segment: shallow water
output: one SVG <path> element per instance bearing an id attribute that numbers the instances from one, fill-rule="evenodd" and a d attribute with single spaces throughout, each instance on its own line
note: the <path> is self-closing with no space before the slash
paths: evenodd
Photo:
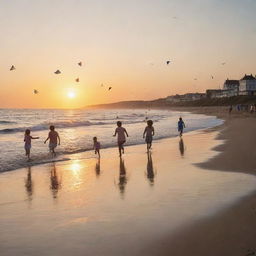
<path id="1" fill-rule="evenodd" d="M 138 255 L 147 246 L 154 246 L 154 242 L 162 236 L 171 234 L 185 225 L 213 214 L 224 208 L 229 206 L 247 194 L 255 190 L 256 177 L 245 174 L 203 170 L 196 167 L 193 163 L 201 162 L 217 154 L 209 149 L 221 142 L 213 140 L 217 133 L 201 133 L 184 136 L 183 140 L 176 138 L 161 140 L 154 143 L 151 156 L 146 154 L 144 145 L 127 147 L 124 159 L 118 159 L 116 149 L 107 149 L 103 151 L 103 157 L 100 162 L 95 158 L 85 159 L 86 152 L 72 156 L 73 160 L 60 163 L 52 163 L 0 174 L 0 185 L 1 231 L 0 239 L 1 255 Z"/>
<path id="2" fill-rule="evenodd" d="M 145 118 L 153 120 L 156 133 L 155 139 L 177 136 L 177 121 L 181 114 L 186 122 L 187 127 L 184 131 L 190 131 L 219 125 L 223 122 L 215 117 L 185 113 L 173 112 L 165 110 L 90 110 L 20 110 L 0 109 L 0 146 L 1 150 L 0 159 L 0 171 L 12 170 L 22 167 L 27 164 L 24 154 L 24 130 L 30 127 L 32 136 L 39 136 L 41 139 L 32 141 L 32 157 L 34 161 L 30 164 L 41 162 L 48 159 L 48 147 L 43 142 L 46 138 L 48 134 L 48 128 L 50 124 L 54 124 L 61 137 L 61 146 L 57 148 L 59 156 L 72 153 L 80 152 L 92 149 L 92 137 L 97 136 L 103 148 L 112 147 L 116 145 L 116 139 L 112 136 L 116 127 L 116 121 L 120 119 L 130 135 L 127 141 L 127 145 L 144 143 L 142 136 L 145 126 Z"/>

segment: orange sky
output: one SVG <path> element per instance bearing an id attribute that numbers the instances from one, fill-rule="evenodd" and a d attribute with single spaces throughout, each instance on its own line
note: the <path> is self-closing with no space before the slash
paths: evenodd
<path id="1" fill-rule="evenodd" d="M 255 1 L 221 0 L 192 1 L 164 0 L 119 1 L 115 0 L 103 1 L 62 0 L 26 1 L 8 1 L 0 0 L 1 33 L 0 86 L 0 108 L 75 108 L 95 104 L 126 100 L 153 99 L 178 93 L 195 92 L 204 92 L 206 88 L 219 88 L 226 78 L 240 79 L 244 73 L 255 73 L 256 45 L 256 29 L 254 18 L 256 7 Z M 71 99 L 66 96 L 71 89 L 77 96 Z M 16 71 L 8 71 L 12 64 L 16 66 Z M 59 75 L 53 74 L 58 68 L 63 72 Z M 39 95 L 33 95 L 33 89 L 39 89 Z M 165 63 L 169 58 L 172 62 L 168 67 Z M 85 63 L 82 67 L 77 66 L 78 61 Z M 75 82 L 76 77 L 80 77 L 80 83 Z M 114 88 L 110 91 L 106 90 L 109 86 Z M 220 64 L 226 61 L 226 65 Z"/>

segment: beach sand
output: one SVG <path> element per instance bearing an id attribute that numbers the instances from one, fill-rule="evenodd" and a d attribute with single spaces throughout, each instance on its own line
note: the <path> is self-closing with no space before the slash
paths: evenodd
<path id="1" fill-rule="evenodd" d="M 119 159 L 117 149 L 103 149 L 100 163 L 91 152 L 72 155 L 70 160 L 25 168 L 0 174 L 0 198 L 1 216 L 0 220 L 1 230 L 0 241 L 1 255 L 140 255 L 252 255 L 256 248 L 256 178 L 254 174 L 255 158 L 253 137 L 255 128 L 255 119 L 250 117 L 232 117 L 217 131 L 213 129 L 185 134 L 183 140 L 177 137 L 154 142 L 151 156 L 147 154 L 144 145 L 126 147 L 126 152 L 122 160 Z M 246 132 L 241 133 L 242 126 L 246 128 Z"/>

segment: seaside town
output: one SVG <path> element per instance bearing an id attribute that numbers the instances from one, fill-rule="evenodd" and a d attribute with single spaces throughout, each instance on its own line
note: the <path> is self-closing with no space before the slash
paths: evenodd
<path id="1" fill-rule="evenodd" d="M 256 77 L 251 74 L 249 75 L 245 74 L 240 80 L 236 80 L 227 78 L 223 85 L 222 84 L 222 89 L 207 89 L 205 93 L 188 93 L 181 95 L 178 94 L 170 96 L 167 97 L 166 100 L 173 103 L 191 101 L 199 100 L 203 98 L 221 98 L 237 96 L 252 96 L 256 95 Z"/>

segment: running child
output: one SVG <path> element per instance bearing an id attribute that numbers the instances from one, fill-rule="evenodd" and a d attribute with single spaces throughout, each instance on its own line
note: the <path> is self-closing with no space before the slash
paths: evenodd
<path id="1" fill-rule="evenodd" d="M 30 134 L 31 131 L 28 128 L 25 132 L 24 138 L 25 146 L 24 144 L 25 152 L 26 152 L 25 155 L 26 155 L 28 159 L 27 161 L 31 161 L 30 155 L 31 145 L 31 140 L 34 139 L 39 139 L 39 137 L 32 137 Z"/>
<path id="2" fill-rule="evenodd" d="M 49 140 L 50 140 L 49 143 L 49 147 L 50 151 L 54 157 L 55 155 L 56 157 L 55 147 L 56 149 L 57 145 L 60 145 L 60 138 L 58 132 L 55 131 L 55 127 L 52 125 L 49 127 L 50 131 L 47 138 L 44 142 L 45 143 Z"/>
<path id="3" fill-rule="evenodd" d="M 99 154 L 98 155 L 100 159 L 100 142 L 98 142 L 97 137 L 93 137 L 93 141 L 94 143 L 93 147 L 95 151 L 95 154 Z"/>
<path id="4" fill-rule="evenodd" d="M 178 123 L 178 130 L 180 133 L 180 137 L 182 137 L 183 131 L 184 127 L 185 129 L 185 124 L 181 117 L 180 116 Z"/>
<path id="5" fill-rule="evenodd" d="M 127 132 L 125 128 L 122 127 L 122 122 L 120 121 L 118 121 L 117 124 L 118 127 L 116 128 L 115 133 L 113 136 L 115 137 L 117 133 L 118 137 L 117 135 L 117 140 L 119 151 L 119 156 L 121 157 L 124 153 L 124 149 L 123 145 L 126 141 L 126 136 L 129 137 Z"/>
<path id="6" fill-rule="evenodd" d="M 146 126 L 143 134 L 143 138 L 145 138 L 145 142 L 147 143 L 147 152 L 150 148 L 151 149 L 153 137 L 155 133 L 154 132 L 153 122 L 152 120 L 148 120 L 147 122 L 147 126 Z M 145 137 L 146 134 L 146 139 Z"/>

